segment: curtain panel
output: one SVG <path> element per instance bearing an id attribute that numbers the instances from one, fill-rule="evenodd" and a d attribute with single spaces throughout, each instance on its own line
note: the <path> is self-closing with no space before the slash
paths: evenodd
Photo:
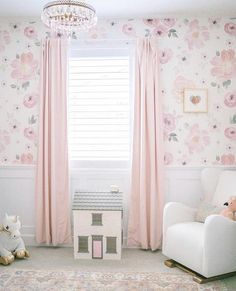
<path id="1" fill-rule="evenodd" d="M 164 201 L 164 164 L 163 141 L 162 118 L 162 103 L 159 91 L 159 57 L 156 40 L 146 38 L 137 40 L 135 67 L 135 85 L 134 108 L 133 145 L 132 170 L 131 181 L 131 194 L 129 208 L 128 243 L 129 246 L 138 246 L 144 249 L 148 249 L 155 250 L 161 247 L 162 239 L 162 220 Z"/>
<path id="2" fill-rule="evenodd" d="M 70 206 L 69 178 L 68 155 L 67 128 L 67 65 L 68 61 L 67 50 L 68 45 L 66 40 L 58 38 L 59 39 L 45 39 L 42 43 L 41 68 L 40 97 L 39 130 L 38 155 L 36 177 L 36 239 L 38 243 L 44 243 L 56 245 L 70 243 L 71 239 Z"/>

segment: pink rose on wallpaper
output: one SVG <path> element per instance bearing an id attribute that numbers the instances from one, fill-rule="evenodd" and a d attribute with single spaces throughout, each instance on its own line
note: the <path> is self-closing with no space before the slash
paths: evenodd
<path id="1" fill-rule="evenodd" d="M 39 95 L 37 93 L 33 93 L 31 94 L 27 94 L 24 99 L 23 103 L 27 108 L 31 108 L 35 106 L 37 102 L 38 98 L 39 100 Z"/>
<path id="2" fill-rule="evenodd" d="M 188 30 L 186 34 L 184 39 L 187 41 L 189 49 L 200 48 L 204 46 L 204 42 L 208 40 L 209 38 L 209 33 L 207 27 L 203 26 L 199 26 L 199 24 L 198 20 L 194 20 L 189 23 L 189 25 Z"/>
<path id="3" fill-rule="evenodd" d="M 231 35 L 236 36 L 236 23 L 226 23 L 224 27 L 225 32 Z"/>
<path id="4" fill-rule="evenodd" d="M 165 19 L 161 19 L 161 23 L 168 27 L 169 28 L 173 27 L 175 25 L 176 21 L 176 19 L 174 18 L 163 18 Z"/>
<path id="5" fill-rule="evenodd" d="M 164 129 L 166 132 L 170 132 L 174 130 L 175 130 L 176 126 L 176 119 L 174 115 L 168 113 L 164 113 L 166 114 L 163 114 L 163 121 Z"/>
<path id="6" fill-rule="evenodd" d="M 195 153 L 199 153 L 203 151 L 206 146 L 209 145 L 210 141 L 210 138 L 208 133 L 206 130 L 202 130 L 200 129 L 198 124 L 194 124 L 194 125 L 190 127 L 190 130 L 186 140 L 186 144 L 189 150 L 189 153 L 192 154 L 195 152 Z"/>
<path id="7" fill-rule="evenodd" d="M 0 31 L 0 52 L 4 51 L 5 50 L 5 46 L 10 43 L 10 36 L 9 32 L 5 31 Z"/>
<path id="8" fill-rule="evenodd" d="M 122 28 L 122 32 L 125 34 L 129 36 L 136 36 L 136 34 L 135 30 L 131 24 L 124 24 Z"/>
<path id="9" fill-rule="evenodd" d="M 211 74 L 219 78 L 226 79 L 226 80 L 236 76 L 236 59 L 234 50 L 230 49 L 228 50 L 222 50 L 221 54 L 219 56 L 215 56 L 211 61 L 211 64 L 214 66 L 211 71 Z"/>
<path id="10" fill-rule="evenodd" d="M 236 157 L 232 154 L 224 154 L 223 156 L 222 154 L 220 161 L 221 159 L 221 164 L 224 165 L 232 165 L 236 163 L 235 158 Z"/>
<path id="11" fill-rule="evenodd" d="M 25 128 L 24 131 L 24 136 L 30 140 L 35 141 L 37 137 L 35 132 L 33 128 L 29 127 L 27 128 Z"/>
<path id="12" fill-rule="evenodd" d="M 4 130 L 0 130 L 0 152 L 3 152 L 6 148 L 6 146 L 10 144 L 10 136 L 8 131 Z"/>
<path id="13" fill-rule="evenodd" d="M 166 63 L 171 59 L 173 55 L 173 51 L 169 48 L 165 49 L 164 49 L 159 52 L 159 60 L 161 64 L 165 64 Z"/>
<path id="14" fill-rule="evenodd" d="M 14 60 L 11 64 L 11 65 L 14 69 L 11 74 L 11 77 L 15 79 L 22 80 L 28 80 L 33 78 L 35 74 L 38 65 L 38 61 L 34 60 L 33 54 L 30 52 L 28 53 L 22 53 L 20 57 Z"/>
<path id="15" fill-rule="evenodd" d="M 230 128 L 226 128 L 224 132 L 225 136 L 230 139 L 236 141 L 236 128 L 232 127 L 228 127 Z"/>
<path id="16" fill-rule="evenodd" d="M 151 27 L 155 27 L 156 26 L 160 23 L 160 19 L 154 18 L 153 19 L 151 18 L 147 19 L 143 19 L 143 22 L 147 25 Z"/>
<path id="17" fill-rule="evenodd" d="M 178 103 L 183 102 L 183 97 L 185 87 L 186 88 L 194 88 L 195 86 L 194 82 L 191 80 L 184 78 L 186 77 L 181 76 L 177 76 L 177 77 L 174 82 L 173 93 L 176 98 Z"/>
<path id="18" fill-rule="evenodd" d="M 33 155 L 30 153 L 26 153 L 28 154 L 21 154 L 21 155 L 20 159 L 22 164 L 32 164 L 33 162 Z"/>
<path id="19" fill-rule="evenodd" d="M 24 31 L 25 36 L 31 39 L 33 39 L 37 37 L 37 32 L 35 28 L 30 26 L 29 26 L 25 28 Z"/>
<path id="20" fill-rule="evenodd" d="M 231 107 L 235 107 L 236 105 L 236 91 L 232 92 L 229 92 L 225 95 L 224 102 L 226 106 Z"/>
<path id="21" fill-rule="evenodd" d="M 165 165 L 169 165 L 173 163 L 173 155 L 172 154 L 167 152 L 167 153 L 164 154 L 164 163 Z"/>
<path id="22" fill-rule="evenodd" d="M 168 32 L 168 27 L 167 27 L 164 25 L 160 23 L 161 24 L 159 24 L 156 26 L 155 27 L 152 34 L 154 35 L 152 36 L 162 37 L 166 36 Z"/>

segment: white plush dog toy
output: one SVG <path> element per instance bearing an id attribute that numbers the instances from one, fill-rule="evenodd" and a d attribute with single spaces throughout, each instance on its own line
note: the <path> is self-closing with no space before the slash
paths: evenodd
<path id="1" fill-rule="evenodd" d="M 21 237 L 20 231 L 21 224 L 18 216 L 8 216 L 6 213 L 1 226 L 0 224 L 0 264 L 7 265 L 13 262 L 15 257 L 21 259 L 26 258 L 24 257 L 29 257 L 29 252 L 25 249 L 25 245 L 23 240 Z"/>

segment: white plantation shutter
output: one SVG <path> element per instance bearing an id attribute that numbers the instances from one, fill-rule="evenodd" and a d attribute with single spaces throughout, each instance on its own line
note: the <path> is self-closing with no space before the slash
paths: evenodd
<path id="1" fill-rule="evenodd" d="M 127 161 L 130 157 L 130 58 L 127 50 L 91 50 L 87 51 L 80 51 L 74 52 L 70 58 L 69 65 L 69 102 L 68 106 L 69 110 L 69 145 L 70 159 L 74 161 L 79 160 L 102 161 Z"/>

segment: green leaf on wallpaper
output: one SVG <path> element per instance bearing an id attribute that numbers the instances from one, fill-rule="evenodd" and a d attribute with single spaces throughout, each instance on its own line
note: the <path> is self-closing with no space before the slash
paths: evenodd
<path id="1" fill-rule="evenodd" d="M 232 124 L 236 124 L 236 114 L 234 114 L 233 117 L 230 118 L 230 123 Z"/>
<path id="2" fill-rule="evenodd" d="M 39 42 L 35 42 L 36 47 L 37 46 L 40 46 L 40 42 L 38 41 Z"/>
<path id="3" fill-rule="evenodd" d="M 28 123 L 30 124 L 34 124 L 38 121 L 37 120 L 33 114 L 28 120 Z"/>
<path id="4" fill-rule="evenodd" d="M 228 81 L 224 81 L 222 84 L 224 88 L 225 86 L 226 90 L 231 84 L 231 80 L 226 80 Z"/>
<path id="5" fill-rule="evenodd" d="M 16 59 L 19 59 L 20 58 L 19 54 L 16 54 Z"/>
<path id="6" fill-rule="evenodd" d="M 11 84 L 11 88 L 14 89 L 16 88 L 16 85 L 15 84 Z"/>
<path id="7" fill-rule="evenodd" d="M 218 156 L 216 156 L 216 161 L 220 161 L 220 157 Z"/>
<path id="8" fill-rule="evenodd" d="M 216 51 L 216 56 L 220 56 L 220 52 L 218 51 Z"/>
<path id="9" fill-rule="evenodd" d="M 20 160 L 20 157 L 17 153 L 16 158 L 16 160 Z"/>
<path id="10" fill-rule="evenodd" d="M 175 133 L 170 133 L 169 135 L 169 139 L 167 140 L 172 141 L 176 141 L 177 142 L 178 141 L 177 134 Z"/>
<path id="11" fill-rule="evenodd" d="M 189 22 L 189 20 L 188 19 L 184 19 L 183 23 L 184 22 L 186 24 L 190 23 Z"/>
<path id="12" fill-rule="evenodd" d="M 28 81 L 22 84 L 22 88 L 26 90 L 29 86 L 30 84 L 30 82 Z"/>
<path id="13" fill-rule="evenodd" d="M 217 83 L 213 82 L 211 82 L 211 86 L 214 87 L 218 86 L 217 85 Z"/>
<path id="14" fill-rule="evenodd" d="M 72 39 L 77 39 L 76 33 L 74 31 L 72 34 Z"/>
<path id="15" fill-rule="evenodd" d="M 178 37 L 177 33 L 175 29 L 170 29 L 168 33 L 168 37 Z"/>

